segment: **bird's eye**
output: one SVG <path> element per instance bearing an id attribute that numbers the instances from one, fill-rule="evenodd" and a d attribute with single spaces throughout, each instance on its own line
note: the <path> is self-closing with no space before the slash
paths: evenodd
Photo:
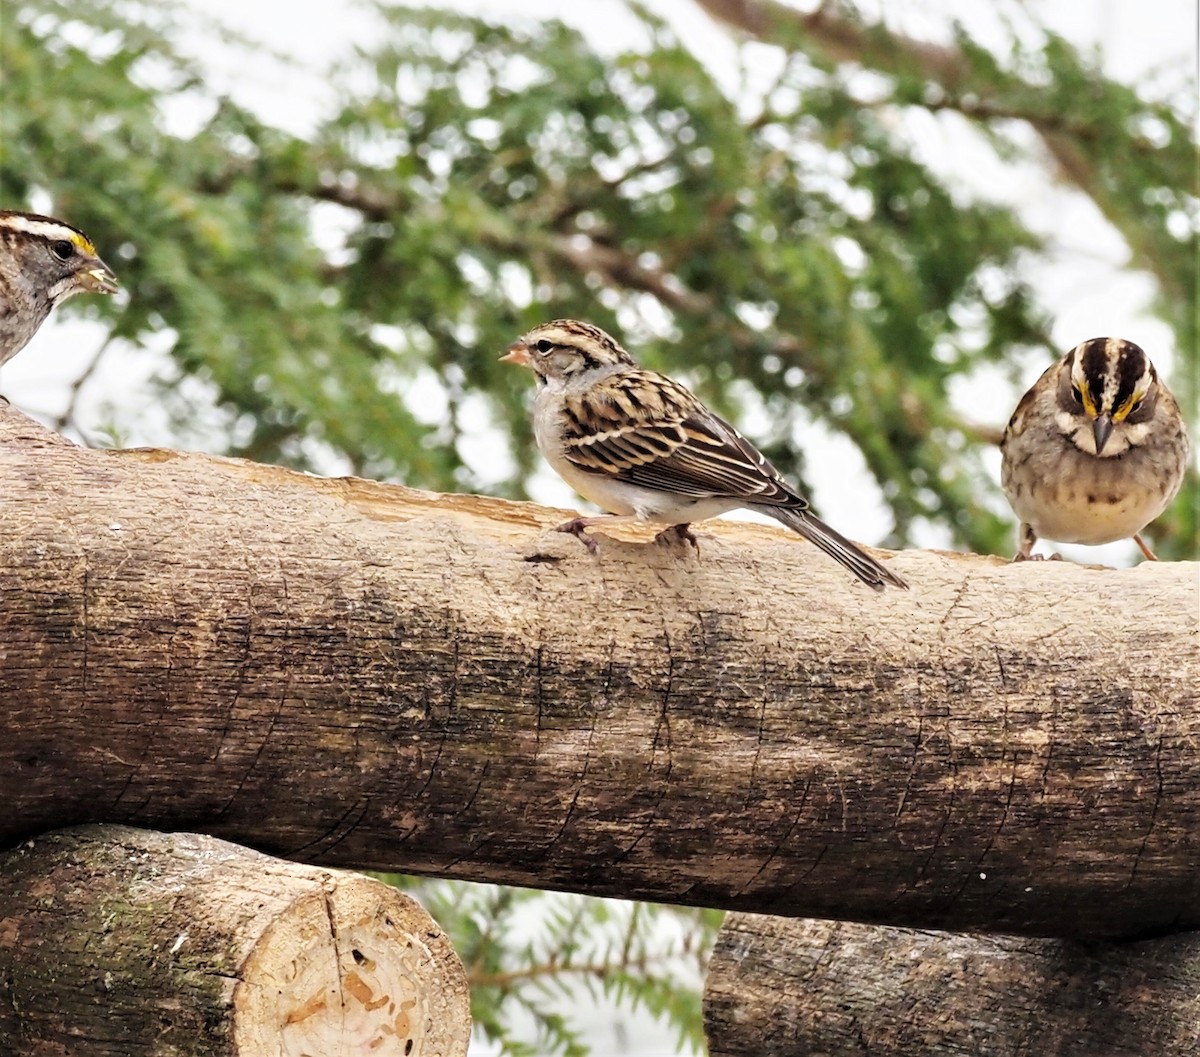
<path id="1" fill-rule="evenodd" d="M 1074 385 L 1071 390 L 1072 398 L 1077 405 L 1082 405 L 1082 394 L 1080 388 Z"/>
<path id="2" fill-rule="evenodd" d="M 544 338 L 537 341 L 535 346 L 538 352 L 544 354 L 549 352 L 553 346 L 549 340 Z"/>
<path id="3" fill-rule="evenodd" d="M 57 240 L 52 242 L 50 247 L 53 254 L 61 261 L 65 261 L 71 258 L 74 253 L 74 246 L 69 240 Z"/>

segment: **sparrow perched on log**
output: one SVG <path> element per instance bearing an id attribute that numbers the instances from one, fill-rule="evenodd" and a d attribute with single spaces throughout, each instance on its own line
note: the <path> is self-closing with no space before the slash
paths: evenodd
<path id="1" fill-rule="evenodd" d="M 1096 545 L 1132 537 L 1148 560 L 1156 557 L 1141 535 L 1145 526 L 1161 514 L 1181 488 L 1190 448 L 1179 406 L 1141 347 L 1127 340 L 1101 337 L 1082 342 L 1042 374 L 1019 402 L 1002 439 L 1002 488 L 1020 521 L 1018 560 L 1036 558 L 1031 549 L 1039 536 L 1060 542 Z"/>
<path id="2" fill-rule="evenodd" d="M 0 366 L 12 358 L 29 342 L 55 306 L 77 294 L 87 292 L 112 294 L 119 288 L 115 275 L 99 256 L 92 241 L 79 230 L 60 220 L 32 213 L 0 210 Z"/>
<path id="3" fill-rule="evenodd" d="M 534 432 L 539 449 L 556 472 L 580 494 L 611 513 L 605 516 L 575 518 L 557 529 L 577 536 L 594 554 L 599 546 L 586 528 L 607 521 L 632 520 L 667 525 L 657 539 L 696 542 L 690 523 L 740 508 L 766 513 L 805 537 L 872 588 L 908 587 L 897 575 L 812 514 L 807 503 L 751 443 L 680 384 L 663 375 L 638 366 L 625 349 L 603 330 L 582 321 L 558 320 L 540 325 L 510 345 L 502 360 L 531 368 L 538 384 L 533 409 Z"/>

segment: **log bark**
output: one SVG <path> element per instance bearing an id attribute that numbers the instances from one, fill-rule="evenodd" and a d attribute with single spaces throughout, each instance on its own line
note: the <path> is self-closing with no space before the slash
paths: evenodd
<path id="1" fill-rule="evenodd" d="M 35 1057 L 301 1057 L 312 1053 L 327 1057 L 449 1057 L 466 1054 L 471 1022 L 465 973 L 445 935 L 419 905 L 396 889 L 366 877 L 287 863 L 209 837 L 146 832 L 124 827 L 91 826 L 38 837 L 0 856 L 0 1053 Z"/>
<path id="2" fill-rule="evenodd" d="M 1190 1057 L 1200 1051 L 1200 933 L 1124 944 L 950 934 L 837 922 L 732 914 L 722 927 L 708 973 L 703 1010 L 710 1057 L 915 1057 Z"/>
<path id="3" fill-rule="evenodd" d="M 702 526 L 701 554 L 649 544 L 650 531 L 611 538 L 594 559 L 572 538 L 548 531 L 566 512 L 478 497 L 436 495 L 354 479 L 324 480 L 250 463 L 163 451 L 83 451 L 0 408 L 0 800 L 0 844 L 74 822 L 105 821 L 207 832 L 294 859 L 801 916 L 1070 936 L 1129 936 L 1200 927 L 1200 709 L 1196 709 L 1198 565 L 1149 562 L 1129 571 L 916 551 L 889 558 L 914 589 L 875 594 L 786 530 L 718 521 Z"/>

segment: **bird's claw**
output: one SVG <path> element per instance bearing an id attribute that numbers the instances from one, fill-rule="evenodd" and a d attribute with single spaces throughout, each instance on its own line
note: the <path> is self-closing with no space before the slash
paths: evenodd
<path id="1" fill-rule="evenodd" d="M 694 547 L 698 555 L 700 550 L 698 538 L 690 529 L 690 525 L 685 523 L 671 526 L 663 530 L 655 536 L 655 543 L 674 545 L 681 542 Z"/>
<path id="2" fill-rule="evenodd" d="M 554 531 L 573 535 L 583 543 L 591 555 L 598 554 L 599 546 L 596 540 L 586 531 L 587 523 L 584 518 L 576 518 L 555 527 Z"/>

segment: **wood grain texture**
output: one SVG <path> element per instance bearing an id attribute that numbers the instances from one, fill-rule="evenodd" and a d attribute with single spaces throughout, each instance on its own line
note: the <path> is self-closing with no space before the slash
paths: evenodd
<path id="1" fill-rule="evenodd" d="M 789 919 L 734 913 L 726 918 L 710 965 L 705 994 L 705 1024 L 711 1057 L 995 1057 L 1191 1057 L 1200 1051 L 1200 933 L 1122 944 L 992 936 L 956 935 L 842 922 Z"/>
<path id="2" fill-rule="evenodd" d="M 472 1027 L 465 973 L 446 936 L 419 904 L 390 886 L 363 876 L 288 863 L 210 837 L 146 832 L 121 826 L 86 826 L 44 835 L 0 856 L 0 1053 L 33 1057 L 292 1057 L 341 1057 L 369 1053 L 376 1057 L 463 1057 Z"/>
<path id="3" fill-rule="evenodd" d="M 471 496 L 442 496 L 364 481 L 319 479 L 250 463 L 162 451 L 82 451 L 0 407 L 0 802 L 0 843 L 86 820 L 205 831 L 295 859 L 793 915 L 1068 936 L 1133 936 L 1200 926 L 1200 710 L 1197 706 L 1200 566 L 1150 562 L 1129 571 L 912 551 L 886 559 L 914 588 L 875 595 L 798 537 L 776 528 L 716 521 L 701 526 L 701 554 L 651 544 L 635 528 L 591 558 L 575 539 L 548 531 L 565 512 Z"/>

